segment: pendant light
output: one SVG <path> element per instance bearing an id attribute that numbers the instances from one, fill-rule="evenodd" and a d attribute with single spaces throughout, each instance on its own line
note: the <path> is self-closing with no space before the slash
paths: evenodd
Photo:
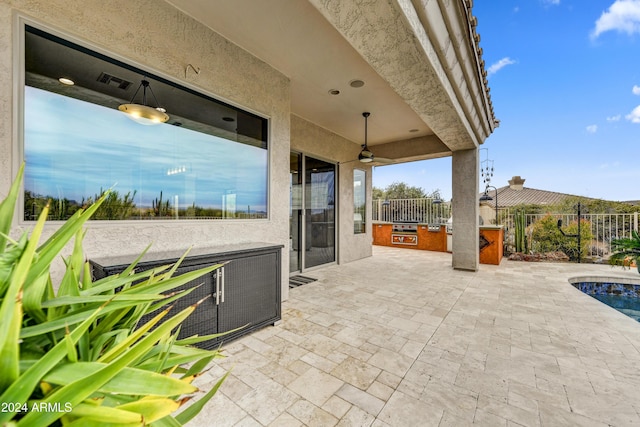
<path id="1" fill-rule="evenodd" d="M 363 112 L 362 114 L 365 119 L 365 138 L 363 148 L 358 157 L 358 160 L 363 163 L 368 163 L 372 162 L 374 157 L 373 152 L 369 151 L 367 143 L 368 143 L 368 117 L 370 116 L 370 112 Z"/>
<path id="2" fill-rule="evenodd" d="M 158 102 L 150 86 L 149 81 L 143 78 L 139 86 L 134 94 L 130 103 L 121 105 L 117 108 L 126 114 L 136 122 L 147 125 L 152 124 L 159 124 L 170 120 L 164 108 L 160 107 L 155 108 L 147 105 L 147 88 L 158 106 Z M 141 88 L 143 89 L 142 100 L 142 104 L 134 103 L 135 98 Z"/>

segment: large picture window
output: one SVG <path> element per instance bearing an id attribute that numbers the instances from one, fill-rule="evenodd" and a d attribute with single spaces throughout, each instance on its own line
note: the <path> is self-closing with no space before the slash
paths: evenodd
<path id="1" fill-rule="evenodd" d="M 75 44 L 27 26 L 25 33 L 24 154 L 26 166 L 24 185 L 24 220 L 35 220 L 46 203 L 50 201 L 50 219 L 66 219 L 82 206 L 91 203 L 107 189 L 111 188 L 110 195 L 93 218 L 113 220 L 154 219 L 225 219 L 266 218 L 268 210 L 268 121 L 263 118 Z M 119 110 L 120 105 L 132 103 L 165 110 L 169 118 L 164 123 L 138 118 Z"/>

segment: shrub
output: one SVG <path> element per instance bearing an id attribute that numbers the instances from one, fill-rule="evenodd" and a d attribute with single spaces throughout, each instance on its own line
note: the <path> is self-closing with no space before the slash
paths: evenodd
<path id="1" fill-rule="evenodd" d="M 640 274 L 640 236 L 637 231 L 632 231 L 632 238 L 624 238 L 612 240 L 611 244 L 612 248 L 615 252 L 609 259 L 609 263 L 613 265 L 620 265 L 624 267 L 630 267 L 634 262 Z"/>
<path id="2" fill-rule="evenodd" d="M 100 207 L 108 193 L 85 210 L 80 209 L 43 243 L 39 242 L 48 213 L 48 207 L 44 207 L 30 235 L 24 234 L 17 240 L 10 239 L 9 234 L 23 172 L 22 167 L 8 195 L 0 205 L 0 355 L 0 402 L 9 406 L 0 411 L 0 425 L 23 426 L 67 425 L 72 426 L 178 426 L 192 418 L 218 389 L 224 377 L 198 401 L 174 417 L 173 413 L 197 390 L 191 382 L 219 352 L 200 349 L 190 346 L 213 336 L 177 339 L 179 325 L 196 307 L 190 307 L 170 317 L 164 306 L 189 292 L 174 290 L 187 282 L 216 269 L 217 265 L 173 277 L 177 264 L 134 274 L 135 262 L 121 274 L 93 281 L 82 251 L 83 224 Z M 56 293 L 49 272 L 51 262 L 75 236 L 72 254 L 65 260 L 66 270 Z M 140 324 L 142 315 L 159 311 L 148 323 Z"/>
<path id="3" fill-rule="evenodd" d="M 531 225 L 532 231 L 532 245 L 533 251 L 542 253 L 558 251 L 564 252 L 573 261 L 578 260 L 579 253 L 577 239 L 563 235 L 557 228 L 557 219 L 549 214 L 542 218 Z M 591 230 L 590 223 L 582 218 L 581 223 L 581 249 L 582 259 L 584 259 L 591 244 L 593 237 Z M 578 225 L 577 221 L 573 221 L 563 228 L 564 232 L 568 235 L 578 235 Z"/>

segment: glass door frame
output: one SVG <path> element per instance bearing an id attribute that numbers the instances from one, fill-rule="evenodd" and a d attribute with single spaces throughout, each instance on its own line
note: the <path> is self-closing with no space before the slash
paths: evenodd
<path id="1" fill-rule="evenodd" d="M 303 257 L 305 251 L 299 248 L 305 248 L 306 240 L 303 234 L 304 230 L 302 223 L 304 219 L 304 161 L 305 157 L 301 152 L 290 151 L 290 204 L 289 208 L 290 216 L 289 222 L 290 234 L 289 263 L 289 274 L 296 274 L 302 272 L 303 268 Z M 291 159 L 297 155 L 297 170 L 291 170 Z M 295 263 L 298 268 L 292 269 L 293 264 L 292 259 L 295 252 L 296 258 Z M 296 175 L 299 182 L 294 183 L 294 174 Z M 299 190 L 296 190 L 295 185 L 299 185 Z M 294 202 L 296 205 L 300 206 L 294 206 Z"/>
<path id="2" fill-rule="evenodd" d="M 298 249 L 305 248 L 305 250 L 298 250 L 298 263 L 299 269 L 295 270 L 291 270 L 291 263 L 288 274 L 293 275 L 312 270 L 337 263 L 338 256 L 339 216 L 340 218 L 339 203 L 339 165 L 337 162 L 328 160 L 318 156 L 312 155 L 300 151 L 290 150 L 290 156 L 298 156 L 299 167 L 297 171 L 301 178 L 299 196 L 302 204 L 297 226 L 298 240 L 297 245 Z M 317 265 L 311 267 L 307 267 L 306 250 L 306 245 L 310 243 L 311 235 L 311 224 L 307 224 L 307 219 L 310 214 L 306 205 L 307 195 L 307 177 L 307 158 L 311 158 L 317 160 L 327 163 L 333 166 L 334 179 L 333 190 L 334 213 L 333 224 L 333 260 L 328 262 Z M 290 196 L 290 229 L 293 216 L 293 198 Z M 292 240 L 291 244 L 296 248 L 296 244 Z M 294 248 L 290 248 L 290 256 L 293 249 Z"/>

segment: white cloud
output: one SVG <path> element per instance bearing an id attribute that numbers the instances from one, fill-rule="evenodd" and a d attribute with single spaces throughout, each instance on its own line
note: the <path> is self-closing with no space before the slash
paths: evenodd
<path id="1" fill-rule="evenodd" d="M 497 62 L 491 65 L 487 70 L 487 72 L 489 76 L 496 73 L 498 71 L 506 66 L 511 65 L 516 63 L 516 61 L 508 57 L 506 57 L 501 59 Z"/>
<path id="2" fill-rule="evenodd" d="M 548 5 L 558 5 L 560 4 L 560 0 L 543 0 L 544 3 Z"/>
<path id="3" fill-rule="evenodd" d="M 635 95 L 640 95 L 640 86 L 636 85 L 634 85 L 632 89 L 632 93 Z"/>
<path id="4" fill-rule="evenodd" d="M 602 169 L 607 169 L 613 167 L 617 168 L 618 167 L 620 166 L 620 162 L 617 161 L 612 164 L 606 163 L 600 165 L 599 168 Z"/>
<path id="5" fill-rule="evenodd" d="M 625 116 L 625 118 L 633 123 L 639 123 L 640 125 L 640 105 L 639 105 L 629 114 Z"/>
<path id="6" fill-rule="evenodd" d="M 629 35 L 636 33 L 640 33 L 640 0 L 615 0 L 606 12 L 603 12 L 599 19 L 595 23 L 595 27 L 592 31 L 591 36 L 593 40 L 603 33 L 609 31 L 615 31 L 627 33 Z"/>
<path id="7" fill-rule="evenodd" d="M 608 117 L 605 119 L 609 122 L 616 122 L 620 121 L 621 117 L 621 115 L 619 114 L 617 115 Z"/>
<path id="8" fill-rule="evenodd" d="M 587 132 L 590 133 L 596 133 L 598 128 L 597 125 L 593 124 L 595 125 L 590 125 L 586 127 Z"/>

